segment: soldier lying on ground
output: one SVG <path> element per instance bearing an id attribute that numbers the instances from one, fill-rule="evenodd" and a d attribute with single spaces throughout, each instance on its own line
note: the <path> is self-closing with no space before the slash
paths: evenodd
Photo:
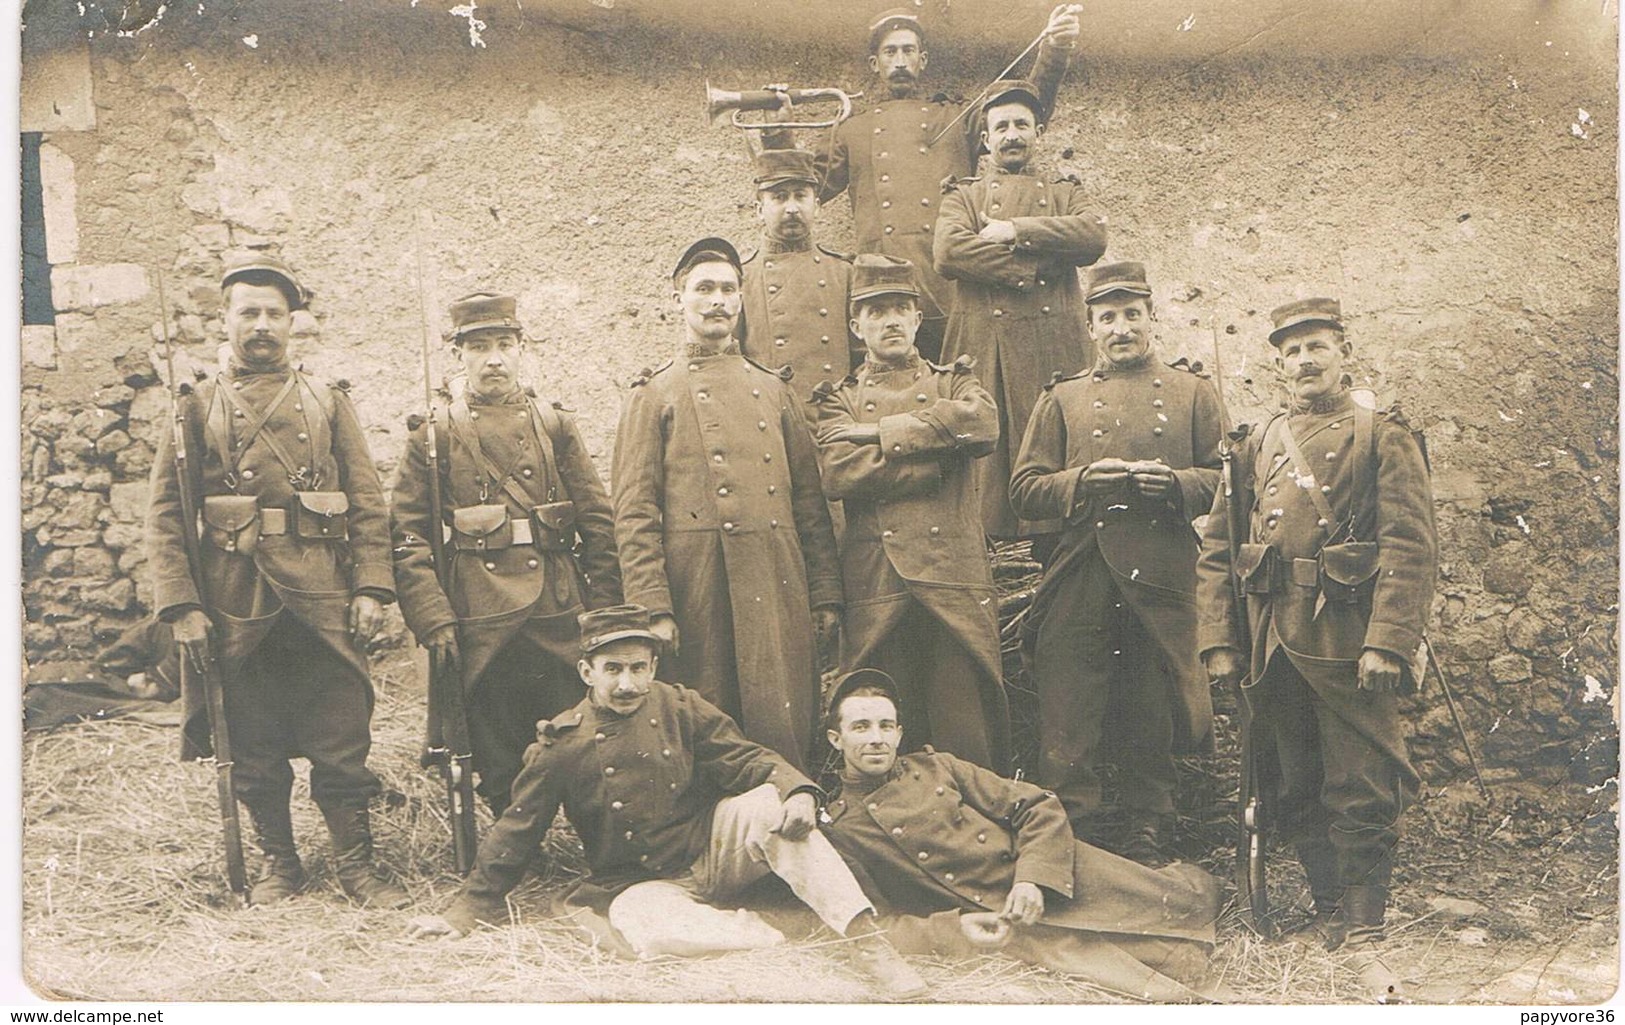
<path id="1" fill-rule="evenodd" d="M 655 679 L 660 639 L 652 630 L 647 609 L 624 604 L 580 616 L 582 656 L 577 667 L 589 691 L 575 708 L 541 725 L 513 789 L 513 801 L 482 842 L 475 868 L 444 915 L 413 918 L 409 931 L 414 938 L 466 935 L 479 923 L 507 920 L 505 897 L 520 880 L 562 805 L 585 848 L 590 873 L 563 897 L 563 908 L 605 945 L 624 953 L 701 952 L 759 945 L 752 936 L 737 942 L 731 932 L 737 918 L 702 903 L 731 897 L 771 873 L 779 876 L 828 927 L 852 939 L 852 961 L 890 998 L 922 996 L 925 984 L 880 934 L 872 906 L 835 850 L 814 826 L 818 788 L 777 754 L 745 739 L 731 719 L 694 692 Z M 646 912 L 649 905 L 669 907 L 675 891 L 690 907 L 664 920 Z"/>
<path id="2" fill-rule="evenodd" d="M 828 806 L 824 829 L 877 904 L 887 911 L 887 934 L 900 951 L 968 956 L 994 949 L 1138 999 L 1166 1002 L 1222 997 L 1216 986 L 1196 991 L 1177 979 L 1203 975 L 1219 909 L 1218 882 L 1198 867 L 1181 863 L 1154 870 L 1074 840 L 1056 795 L 929 749 L 898 758 L 897 693 L 889 676 L 875 669 L 859 669 L 838 680 L 830 703 L 827 738 L 842 753 L 841 787 Z"/>

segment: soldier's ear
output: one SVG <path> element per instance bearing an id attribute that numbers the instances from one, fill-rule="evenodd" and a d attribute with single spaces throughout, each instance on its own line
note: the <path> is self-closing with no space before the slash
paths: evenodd
<path id="1" fill-rule="evenodd" d="M 928 61 L 928 53 L 922 48 L 919 55 L 919 66 L 921 71 L 923 71 Z"/>
<path id="2" fill-rule="evenodd" d="M 923 311 L 917 303 L 913 309 L 914 319 L 914 326 L 917 329 L 923 324 Z"/>
<path id="3" fill-rule="evenodd" d="M 1035 137 L 1042 137 L 1045 132 L 1047 126 L 1044 122 L 1040 121 L 1036 124 L 1035 131 Z"/>
<path id="4" fill-rule="evenodd" d="M 840 750 L 840 733 L 834 729 L 828 729 L 826 732 L 826 737 L 832 748 Z"/>
<path id="5" fill-rule="evenodd" d="M 849 321 L 849 330 L 852 336 L 858 338 L 862 337 L 859 327 L 858 319 L 854 316 Z"/>
<path id="6" fill-rule="evenodd" d="M 588 675 L 591 667 L 588 659 L 584 657 L 577 662 L 578 673 L 583 683 L 589 686 L 591 685 Z"/>
<path id="7" fill-rule="evenodd" d="M 868 58 L 868 64 L 872 72 L 872 73 L 879 74 L 880 68 L 878 57 L 872 53 Z"/>

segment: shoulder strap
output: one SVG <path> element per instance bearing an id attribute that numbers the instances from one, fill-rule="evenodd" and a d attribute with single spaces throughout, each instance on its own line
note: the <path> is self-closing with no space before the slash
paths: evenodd
<path id="1" fill-rule="evenodd" d="M 263 412 L 257 412 L 235 396 L 230 388 L 217 388 L 217 392 L 233 411 L 241 413 L 245 422 L 246 432 L 233 446 L 223 453 L 232 478 L 236 478 L 241 457 L 256 440 L 262 437 L 286 472 L 295 490 L 300 490 L 309 472 L 308 466 L 298 466 L 272 432 L 265 432 L 264 428 L 278 408 L 284 403 L 298 385 L 300 375 L 290 370 L 289 377 Z"/>
<path id="2" fill-rule="evenodd" d="M 1303 456 L 1290 426 L 1289 417 L 1281 416 L 1282 436 L 1288 456 L 1300 478 L 1307 477 L 1312 481 L 1316 480 L 1309 465 Z M 1324 494 L 1317 485 L 1306 488 L 1319 516 L 1329 525 L 1334 524 L 1337 520 Z"/>
<path id="3" fill-rule="evenodd" d="M 1350 521 L 1350 535 L 1357 535 L 1362 518 L 1356 514 L 1356 510 L 1375 509 L 1377 480 L 1375 471 L 1377 460 L 1374 433 L 1375 414 L 1373 410 L 1357 404 L 1354 409 L 1354 431 L 1352 454 L 1355 461 L 1353 472 L 1353 487 Z"/>

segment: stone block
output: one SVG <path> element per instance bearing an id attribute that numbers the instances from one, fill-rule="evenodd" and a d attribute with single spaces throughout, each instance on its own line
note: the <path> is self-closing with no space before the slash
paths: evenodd
<path id="1" fill-rule="evenodd" d="M 26 59 L 21 62 L 20 100 L 20 131 L 27 132 L 93 131 L 96 125 L 91 66 L 88 44 L 81 42 L 76 45 L 29 49 Z"/>
<path id="2" fill-rule="evenodd" d="M 100 531 L 93 528 L 76 528 L 64 529 L 48 524 L 36 529 L 36 539 L 42 544 L 68 548 L 96 544 L 100 542 Z"/>
<path id="3" fill-rule="evenodd" d="M 66 578 L 74 573 L 74 549 L 56 549 L 47 553 L 41 566 L 41 571 L 45 576 L 53 578 Z"/>
<path id="4" fill-rule="evenodd" d="M 1524 546 L 1518 545 L 1513 550 L 1499 552 L 1490 558 L 1482 571 L 1485 589 L 1498 594 L 1513 595 L 1524 595 L 1531 586 L 1532 560 L 1528 552 L 1523 550 Z"/>
<path id="5" fill-rule="evenodd" d="M 57 621 L 54 625 L 57 636 L 57 642 L 60 649 L 75 649 L 82 652 L 88 650 L 94 643 L 94 621 L 87 616 Z"/>
<path id="6" fill-rule="evenodd" d="M 77 191 L 74 161 L 57 147 L 49 143 L 43 143 L 40 148 L 40 168 L 48 263 L 54 266 L 77 263 L 78 257 Z"/>
<path id="7" fill-rule="evenodd" d="M 134 581 L 128 578 L 121 578 L 104 587 L 88 590 L 83 595 L 82 600 L 87 607 L 104 611 L 126 611 L 132 608 L 136 601 L 136 589 Z"/>
<path id="8" fill-rule="evenodd" d="M 68 490 L 78 490 L 82 488 L 86 476 L 77 472 L 65 472 L 51 475 L 45 478 L 45 483 L 49 488 Z"/>
<path id="9" fill-rule="evenodd" d="M 29 622 L 24 624 L 23 639 L 25 650 L 32 654 L 41 655 L 50 655 L 59 647 L 58 630 L 49 624 Z"/>
<path id="10" fill-rule="evenodd" d="M 1522 682 L 1531 679 L 1532 669 L 1530 661 L 1526 656 L 1515 653 L 1506 653 L 1490 660 L 1489 668 L 1492 679 L 1498 684 L 1503 685 Z"/>
<path id="11" fill-rule="evenodd" d="M 109 491 L 108 503 L 113 523 L 142 523 L 146 515 L 148 488 L 146 480 L 113 484 Z"/>
<path id="12" fill-rule="evenodd" d="M 136 580 L 139 592 L 143 590 L 146 574 L 140 572 L 148 560 L 143 546 L 137 545 L 121 554 L 117 561 L 118 571 L 122 574 Z"/>
<path id="13" fill-rule="evenodd" d="M 93 396 L 93 400 L 97 407 L 110 410 L 129 406 L 135 395 L 135 390 L 124 383 L 106 385 L 97 389 Z"/>
<path id="14" fill-rule="evenodd" d="M 52 325 L 24 325 L 21 329 L 20 341 L 22 361 L 25 366 L 49 370 L 56 370 L 58 365 L 56 328 Z"/>
<path id="15" fill-rule="evenodd" d="M 154 453 L 150 446 L 138 442 L 119 452 L 114 461 L 114 466 L 120 477 L 128 478 L 145 477 L 150 469 Z"/>
<path id="16" fill-rule="evenodd" d="M 113 482 L 113 475 L 105 470 L 99 470 L 85 475 L 82 485 L 83 490 L 98 492 L 104 494 L 108 492 Z"/>
<path id="17" fill-rule="evenodd" d="M 104 504 L 103 498 L 95 493 L 79 491 L 74 493 L 52 519 L 52 526 L 60 530 L 84 529 L 96 526 Z"/>
<path id="18" fill-rule="evenodd" d="M 162 387 L 147 387 L 138 389 L 130 405 L 127 416 L 129 422 L 135 430 L 143 436 L 148 436 L 152 426 L 161 423 L 167 426 L 170 422 L 171 402 L 167 390 Z"/>
<path id="19" fill-rule="evenodd" d="M 131 438 L 123 430 L 113 430 L 99 438 L 96 443 L 96 449 L 97 455 L 104 458 L 113 455 L 130 446 Z"/>
<path id="20" fill-rule="evenodd" d="M 147 298 L 151 290 L 146 271 L 140 264 L 106 264 L 52 267 L 52 287 L 53 303 L 58 310 L 86 310 L 107 305 L 136 302 Z"/>
<path id="21" fill-rule="evenodd" d="M 103 544 L 111 550 L 124 552 L 141 551 L 144 547 L 145 534 L 144 525 L 140 523 L 114 522 L 107 526 L 103 532 Z"/>
<path id="22" fill-rule="evenodd" d="M 116 562 L 112 553 L 101 547 L 84 547 L 73 550 L 73 571 L 75 576 L 87 578 L 98 581 L 112 580 L 116 574 Z"/>

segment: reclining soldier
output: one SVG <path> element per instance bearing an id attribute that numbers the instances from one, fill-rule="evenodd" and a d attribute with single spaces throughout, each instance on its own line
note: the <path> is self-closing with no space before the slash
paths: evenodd
<path id="1" fill-rule="evenodd" d="M 415 938 L 466 935 L 481 921 L 495 923 L 507 920 L 506 895 L 517 885 L 562 805 L 585 848 L 590 873 L 563 897 L 563 908 L 607 946 L 623 953 L 707 952 L 761 945 L 751 936 L 733 938 L 727 927 L 736 917 L 703 905 L 730 897 L 774 873 L 833 930 L 854 940 L 851 959 L 890 999 L 923 996 L 925 984 L 880 934 L 872 905 L 836 851 L 814 826 L 819 789 L 781 756 L 745 739 L 732 719 L 691 690 L 656 680 L 660 640 L 643 606 L 623 605 L 582 613 L 580 674 L 589 691 L 574 708 L 541 725 L 513 788 L 513 801 L 482 842 L 474 870 L 443 915 L 414 917 L 409 932 Z M 688 907 L 664 920 L 646 913 L 650 905 L 669 907 L 674 894 Z"/>

